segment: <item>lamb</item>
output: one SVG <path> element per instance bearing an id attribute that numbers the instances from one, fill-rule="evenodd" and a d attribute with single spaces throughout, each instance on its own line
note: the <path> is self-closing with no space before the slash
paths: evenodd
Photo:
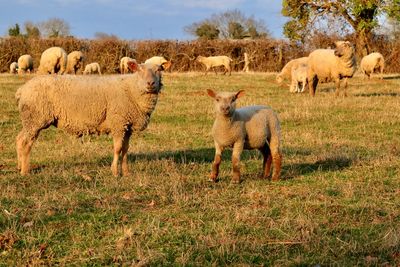
<path id="1" fill-rule="evenodd" d="M 66 73 L 69 73 L 76 74 L 78 70 L 82 68 L 83 66 L 84 55 L 83 54 L 81 51 L 73 51 L 67 55 L 67 64 Z"/>
<path id="2" fill-rule="evenodd" d="M 305 88 L 308 83 L 307 77 L 308 69 L 308 65 L 306 64 L 301 64 L 297 66 L 292 68 L 291 76 L 292 82 L 291 80 L 290 92 L 294 93 L 296 92 L 300 93 L 304 91 Z M 302 87 L 300 90 L 300 83 Z"/>
<path id="3" fill-rule="evenodd" d="M 47 49 L 42 53 L 38 70 L 39 75 L 40 74 L 64 74 L 66 70 L 67 64 L 67 53 L 60 47 L 52 47 Z"/>
<path id="4" fill-rule="evenodd" d="M 381 53 L 375 52 L 374 52 L 362 58 L 360 65 L 361 70 L 364 75 L 364 79 L 366 75 L 367 76 L 369 80 L 371 74 L 375 72 L 375 70 L 379 70 L 380 74 L 380 78 L 383 79 L 383 73 L 385 65 L 385 61 Z"/>
<path id="5" fill-rule="evenodd" d="M 129 69 L 128 62 L 132 62 L 130 61 L 137 63 L 135 59 L 128 57 L 123 57 L 122 59 L 121 57 L 120 64 L 120 70 L 121 74 L 124 74 L 129 73 Z"/>
<path id="6" fill-rule="evenodd" d="M 21 56 L 20 56 L 18 60 L 18 74 L 23 74 L 27 72 L 27 70 L 30 74 L 33 70 L 33 59 L 31 55 L 26 54 Z"/>
<path id="7" fill-rule="evenodd" d="M 243 149 L 258 149 L 262 154 L 264 158 L 263 165 L 263 177 L 266 178 L 270 175 L 271 165 L 273 161 L 274 168 L 272 178 L 273 182 L 279 180 L 281 168 L 282 157 L 281 142 L 280 123 L 276 114 L 270 107 L 264 106 L 249 106 L 238 109 L 235 108 L 236 104 L 235 100 L 245 95 L 243 90 L 236 93 L 228 92 L 221 92 L 217 93 L 212 90 L 208 89 L 207 92 L 210 97 L 214 98 L 216 117 L 212 129 L 212 133 L 216 150 L 210 177 L 210 181 L 217 181 L 221 159 L 221 155 L 224 149 L 233 146 L 232 160 L 233 166 L 233 172 L 232 183 L 240 183 L 240 166 L 239 168 L 240 157 Z"/>
<path id="8" fill-rule="evenodd" d="M 167 70 L 171 67 L 172 63 L 171 61 L 167 61 L 164 57 L 159 56 L 155 56 L 153 57 L 148 59 L 143 63 L 146 64 L 151 64 L 162 65 L 165 70 Z"/>
<path id="9" fill-rule="evenodd" d="M 282 69 L 280 73 L 277 75 L 276 80 L 278 84 L 281 84 L 285 78 L 291 80 L 292 80 L 292 68 L 296 68 L 298 65 L 303 64 L 307 64 L 308 62 L 308 57 L 302 57 L 300 58 L 294 59 L 289 61 Z"/>
<path id="10" fill-rule="evenodd" d="M 130 68 L 135 74 L 123 77 L 119 75 L 107 76 L 88 76 L 84 77 L 71 75 L 57 76 L 39 76 L 35 77 L 19 88 L 16 93 L 16 97 L 22 123 L 22 129 L 17 136 L 16 141 L 18 160 L 21 176 L 29 173 L 29 156 L 33 144 L 38 137 L 41 130 L 45 129 L 52 125 L 63 129 L 72 134 L 79 136 L 86 134 L 96 134 L 111 133 L 114 144 L 114 155 L 111 167 L 112 173 L 115 177 L 119 174 L 118 163 L 119 154 L 122 158 L 122 175 L 129 175 L 127 156 L 130 136 L 135 132 L 143 131 L 147 126 L 158 99 L 158 95 L 162 89 L 161 76 L 162 67 L 158 66 L 148 68 L 133 62 L 128 62 Z"/>
<path id="11" fill-rule="evenodd" d="M 16 74 L 18 69 L 18 63 L 16 62 L 12 62 L 10 65 L 10 74 Z"/>
<path id="12" fill-rule="evenodd" d="M 103 74 L 101 73 L 101 69 L 99 63 L 95 62 L 91 63 L 87 65 L 86 65 L 85 69 L 83 73 L 84 75 L 89 74 L 93 74 L 98 73 L 99 75 Z"/>
<path id="13" fill-rule="evenodd" d="M 315 96 L 315 93 L 319 80 L 330 80 L 334 81 L 336 86 L 335 95 L 339 97 L 340 89 L 340 80 L 344 79 L 344 90 L 343 95 L 347 97 L 346 87 L 347 89 L 347 78 L 351 78 L 354 74 L 356 69 L 355 51 L 351 43 L 347 41 L 335 41 L 336 49 L 317 49 L 309 54 L 308 69 L 309 92 L 311 96 Z"/>
<path id="14" fill-rule="evenodd" d="M 230 62 L 233 60 L 227 56 L 212 56 L 208 57 L 198 56 L 196 59 L 196 61 L 201 63 L 205 65 L 206 69 L 205 74 L 213 67 L 224 66 L 224 74 L 229 71 L 229 75 L 231 75 L 231 69 Z M 217 72 L 215 69 L 215 73 L 217 74 Z"/>

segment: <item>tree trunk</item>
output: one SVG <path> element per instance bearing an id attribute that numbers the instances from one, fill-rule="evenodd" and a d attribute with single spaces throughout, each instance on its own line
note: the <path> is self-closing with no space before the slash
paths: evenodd
<path id="1" fill-rule="evenodd" d="M 356 55 L 360 57 L 361 58 L 369 54 L 371 51 L 369 43 L 370 38 L 371 40 L 371 35 L 372 35 L 370 31 L 367 31 L 364 29 L 356 33 Z"/>

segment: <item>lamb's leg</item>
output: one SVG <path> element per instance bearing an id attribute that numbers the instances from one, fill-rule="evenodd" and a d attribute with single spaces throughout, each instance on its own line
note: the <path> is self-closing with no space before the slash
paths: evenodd
<path id="1" fill-rule="evenodd" d="M 111 165 L 112 174 L 115 176 L 118 176 L 118 162 L 119 156 L 122 150 L 123 144 L 123 137 L 119 135 L 117 136 L 113 136 L 114 150 L 113 161 Z"/>
<path id="2" fill-rule="evenodd" d="M 234 144 L 233 148 L 232 157 L 232 164 L 233 170 L 232 183 L 240 183 L 240 157 L 243 150 L 244 143 L 242 141 L 238 141 Z"/>
<path id="3" fill-rule="evenodd" d="M 122 159 L 122 175 L 125 176 L 129 175 L 129 172 L 127 158 L 127 154 L 129 147 L 129 141 L 131 134 L 130 132 L 127 132 L 124 137 L 123 139 L 121 155 Z"/>
<path id="4" fill-rule="evenodd" d="M 271 139 L 270 145 L 270 149 L 272 157 L 272 161 L 274 166 L 272 177 L 272 181 L 278 181 L 280 177 L 281 168 L 282 162 L 282 154 L 279 145 L 279 141 L 278 137 L 274 137 L 274 135 Z"/>
<path id="5" fill-rule="evenodd" d="M 35 140 L 36 140 L 40 130 L 38 130 L 34 133 L 33 134 L 29 134 L 25 129 L 22 129 L 18 135 L 16 139 L 17 155 L 18 164 L 18 168 L 20 171 L 21 175 L 27 175 L 29 172 L 29 166 L 30 152 L 33 144 Z"/>
<path id="6" fill-rule="evenodd" d="M 217 181 L 219 173 L 219 166 L 220 166 L 223 149 L 224 148 L 220 147 L 215 141 L 215 155 L 214 160 L 212 164 L 212 171 L 210 175 L 210 181 L 215 182 Z"/>
<path id="7" fill-rule="evenodd" d="M 270 150 L 268 144 L 265 144 L 260 150 L 263 156 L 263 178 L 268 178 L 270 174 L 271 168 L 272 158 Z"/>

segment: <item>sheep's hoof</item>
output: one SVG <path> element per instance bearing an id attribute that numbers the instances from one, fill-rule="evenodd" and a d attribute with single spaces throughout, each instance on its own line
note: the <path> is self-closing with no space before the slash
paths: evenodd
<path id="1" fill-rule="evenodd" d="M 210 175 L 209 180 L 207 181 L 211 182 L 215 182 L 214 183 L 218 182 L 218 177 L 214 175 Z"/>
<path id="2" fill-rule="evenodd" d="M 271 180 L 271 181 L 275 182 L 280 180 L 279 177 L 280 176 L 273 176 Z"/>
<path id="3" fill-rule="evenodd" d="M 232 180 L 231 178 L 231 183 L 234 184 L 240 184 L 241 182 L 240 178 L 233 178 Z"/>

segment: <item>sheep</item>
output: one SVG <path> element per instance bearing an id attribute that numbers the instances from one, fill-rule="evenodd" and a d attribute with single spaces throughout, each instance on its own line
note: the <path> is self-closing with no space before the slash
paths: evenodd
<path id="1" fill-rule="evenodd" d="M 167 61 L 164 57 L 159 56 L 155 56 L 153 57 L 148 59 L 143 63 L 146 64 L 151 64 L 162 65 L 165 70 L 167 70 L 171 67 L 172 63 L 171 61 Z"/>
<path id="2" fill-rule="evenodd" d="M 356 69 L 355 51 L 351 43 L 347 41 L 335 41 L 336 49 L 317 49 L 309 54 L 308 67 L 309 92 L 311 96 L 315 96 L 315 93 L 319 80 L 331 80 L 335 82 L 336 87 L 335 96 L 339 96 L 340 90 L 340 80 L 344 79 L 344 88 L 343 95 L 347 97 L 346 87 L 347 89 L 347 78 L 351 78 L 354 74 Z"/>
<path id="3" fill-rule="evenodd" d="M 291 75 L 291 79 L 292 79 L 290 88 L 290 92 L 294 93 L 296 92 L 300 93 L 304 91 L 305 88 L 308 83 L 307 77 L 308 69 L 308 65 L 306 64 L 301 64 L 292 68 Z M 300 83 L 302 87 L 300 90 Z"/>
<path id="4" fill-rule="evenodd" d="M 76 74 L 78 70 L 82 68 L 83 66 L 84 55 L 83 54 L 81 51 L 73 51 L 67 55 L 67 64 L 66 73 L 69 73 Z"/>
<path id="5" fill-rule="evenodd" d="M 18 63 L 16 62 L 12 62 L 10 65 L 10 74 L 16 74 L 18 69 Z"/>
<path id="6" fill-rule="evenodd" d="M 83 73 L 84 75 L 89 74 L 93 74 L 98 73 L 99 75 L 103 74 L 101 73 L 101 69 L 99 63 L 95 62 L 91 63 L 87 65 L 86 65 L 85 69 Z"/>
<path id="7" fill-rule="evenodd" d="M 281 84 L 285 78 L 291 80 L 292 68 L 296 68 L 298 65 L 303 64 L 307 64 L 308 62 L 308 57 L 303 57 L 295 59 L 289 61 L 282 69 L 278 75 L 277 74 L 276 80 L 278 84 Z"/>
<path id="8" fill-rule="evenodd" d="M 361 70 L 364 75 L 364 80 L 367 75 L 368 79 L 369 79 L 371 74 L 375 72 L 375 70 L 379 70 L 380 74 L 380 78 L 383 79 L 383 73 L 385 65 L 385 61 L 382 55 L 383 54 L 377 53 L 379 52 L 374 52 L 362 58 L 360 65 Z"/>
<path id="9" fill-rule="evenodd" d="M 213 67 L 224 66 L 224 74 L 229 71 L 229 75 L 231 75 L 231 69 L 230 62 L 233 60 L 227 56 L 212 56 L 208 57 L 198 56 L 196 59 L 197 62 L 204 64 L 206 68 L 205 73 L 205 74 Z M 215 72 L 217 75 L 217 72 L 215 68 Z"/>
<path id="10" fill-rule="evenodd" d="M 122 175 L 128 175 L 127 153 L 129 145 L 129 140 L 133 132 L 143 131 L 150 121 L 150 117 L 155 108 L 158 99 L 158 95 L 162 89 L 161 76 L 162 66 L 148 68 L 129 61 L 129 68 L 136 73 L 123 77 L 119 75 L 105 76 L 76 76 L 72 75 L 54 76 L 36 76 L 18 89 L 15 94 L 22 123 L 22 128 L 16 139 L 18 165 L 21 175 L 26 175 L 29 171 L 29 157 L 32 146 L 39 135 L 40 131 L 51 126 L 64 129 L 69 133 L 78 136 L 86 134 L 112 134 L 114 146 L 114 153 L 111 168 L 113 176 L 119 175 L 118 162 L 120 154 L 122 158 Z"/>
<path id="11" fill-rule="evenodd" d="M 217 181 L 221 159 L 221 155 L 224 149 L 228 147 L 233 147 L 232 159 L 233 167 L 233 172 L 232 183 L 240 183 L 240 166 L 239 168 L 240 156 L 244 149 L 258 149 L 262 154 L 264 158 L 263 165 L 263 177 L 266 178 L 270 175 L 271 165 L 272 161 L 274 165 L 274 169 L 272 177 L 273 182 L 279 180 L 282 158 L 281 142 L 280 123 L 276 114 L 270 107 L 264 106 L 249 106 L 238 109 L 235 108 L 236 104 L 235 100 L 245 95 L 243 90 L 235 93 L 229 92 L 221 92 L 217 93 L 208 88 L 207 94 L 214 99 L 216 117 L 212 129 L 215 147 L 215 157 L 212 166 L 212 171 L 210 175 L 210 181 Z"/>
<path id="12" fill-rule="evenodd" d="M 128 57 L 123 57 L 122 59 L 121 57 L 120 64 L 120 73 L 123 74 L 129 73 L 129 69 L 128 62 L 132 61 L 133 62 L 137 63 L 135 59 Z"/>
<path id="13" fill-rule="evenodd" d="M 31 55 L 26 54 L 21 56 L 20 56 L 18 60 L 18 74 L 23 74 L 27 72 L 27 70 L 30 74 L 33 70 L 33 59 Z"/>
<path id="14" fill-rule="evenodd" d="M 66 70 L 67 64 L 67 53 L 60 47 L 52 47 L 47 49 L 42 53 L 38 70 L 39 75 L 40 74 L 64 74 Z"/>

